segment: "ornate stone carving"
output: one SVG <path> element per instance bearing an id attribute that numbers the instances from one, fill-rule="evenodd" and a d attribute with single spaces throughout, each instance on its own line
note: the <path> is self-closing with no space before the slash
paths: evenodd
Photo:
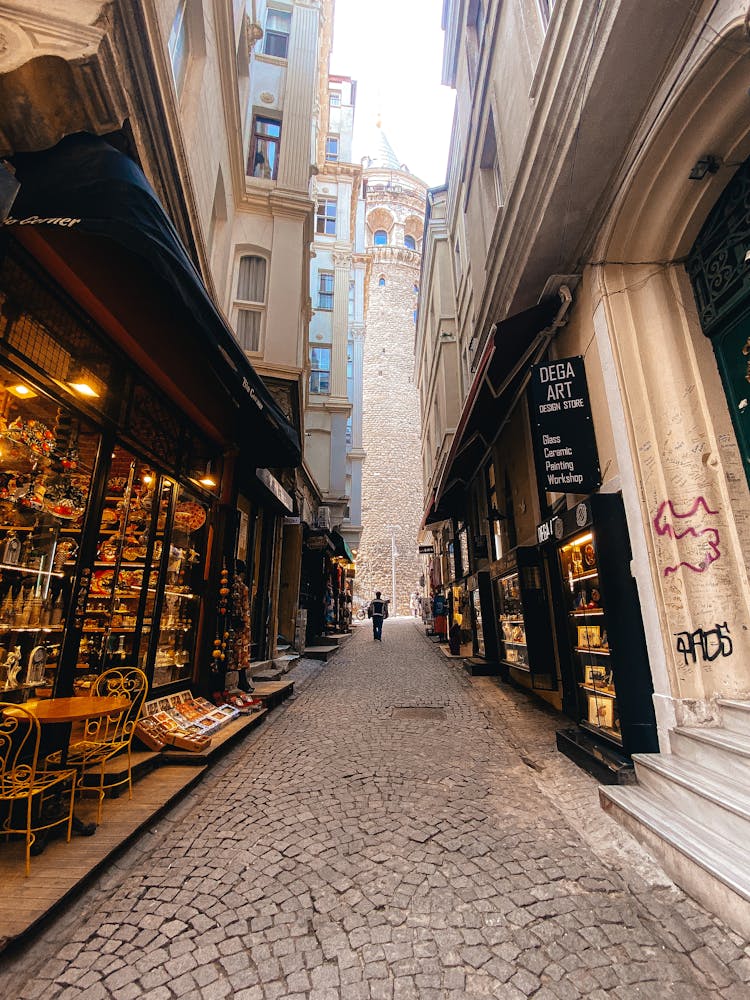
<path id="1" fill-rule="evenodd" d="M 34 0 L 23 0 L 12 5 L 3 2 L 0 34 L 6 43 L 0 45 L 0 106 L 3 110 L 0 132 L 0 155 L 50 147 L 66 134 L 84 130 L 99 134 L 118 129 L 127 115 L 125 92 L 116 64 L 110 3 L 80 0 L 57 6 L 66 13 L 62 18 Z"/>
<path id="2" fill-rule="evenodd" d="M 275 95 L 270 92 L 265 91 L 260 94 L 260 100 L 264 103 L 270 105 L 274 103 L 275 99 Z"/>

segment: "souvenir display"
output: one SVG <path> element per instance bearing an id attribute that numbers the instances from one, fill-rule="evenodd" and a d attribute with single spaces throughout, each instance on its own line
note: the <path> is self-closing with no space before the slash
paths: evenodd
<path id="1" fill-rule="evenodd" d="M 75 573 L 75 557 L 79 549 L 82 518 L 88 501 L 93 466 L 99 447 L 99 435 L 88 424 L 41 392 L 24 385 L 26 392 L 19 392 L 19 377 L 0 372 L 0 574 L 0 657 L 5 665 L 0 683 L 8 697 L 18 700 L 51 694 L 54 686 Z"/>
<path id="2" fill-rule="evenodd" d="M 579 723 L 616 742 L 621 743 L 620 724 L 611 661 L 611 654 L 606 627 L 606 611 L 601 594 L 595 542 L 592 532 L 585 532 L 563 544 L 559 551 L 560 564 L 570 601 L 569 612 L 572 640 L 572 652 L 578 677 L 578 688 L 581 694 Z"/>
<path id="3" fill-rule="evenodd" d="M 496 580 L 496 597 L 500 611 L 498 617 L 503 648 L 502 659 L 506 664 L 514 668 L 526 671 L 530 670 L 525 625 L 522 608 L 519 576 L 518 572 L 512 572 Z"/>

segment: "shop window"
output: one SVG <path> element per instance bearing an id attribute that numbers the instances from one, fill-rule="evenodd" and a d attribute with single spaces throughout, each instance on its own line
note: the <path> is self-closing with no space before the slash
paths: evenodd
<path id="1" fill-rule="evenodd" d="M 416 242 L 414 237 L 410 235 L 406 235 L 404 239 L 404 244 L 405 248 L 412 250 L 416 250 Z"/>
<path id="2" fill-rule="evenodd" d="M 291 12 L 275 8 L 269 8 L 267 12 L 264 36 L 264 46 L 263 51 L 265 55 L 286 59 L 288 55 L 289 39 L 291 27 Z"/>
<path id="3" fill-rule="evenodd" d="M 188 65 L 190 53 L 190 40 L 188 10 L 188 0 L 179 0 L 168 41 L 168 50 L 175 88 L 178 95 L 182 92 Z"/>
<path id="4" fill-rule="evenodd" d="M 329 162 L 337 162 L 339 159 L 339 136 L 328 136 L 326 140 L 325 151 L 325 159 Z"/>
<path id="5" fill-rule="evenodd" d="M 310 387 L 310 394 L 316 394 L 326 395 L 330 393 L 330 374 L 331 352 L 331 348 L 312 347 L 310 355 L 311 360 Z"/>
<path id="6" fill-rule="evenodd" d="M 243 255 L 239 261 L 234 309 L 235 313 L 235 327 L 238 341 L 244 350 L 256 353 L 261 348 L 263 324 L 265 314 L 267 262 L 265 258 L 254 255 Z"/>
<path id="7" fill-rule="evenodd" d="M 336 236 L 336 228 L 337 203 L 335 199 L 329 199 L 323 198 L 318 203 L 316 217 L 316 234 L 323 235 Z"/>
<path id="8" fill-rule="evenodd" d="M 319 271 L 318 309 L 329 311 L 333 309 L 334 293 L 334 274 L 330 272 Z"/>
<path id="9" fill-rule="evenodd" d="M 0 615 L 2 638 L 0 645 L 0 684 L 5 702 L 53 694 L 58 685 L 62 649 L 68 636 L 68 647 L 72 648 L 71 599 L 75 586 L 84 520 L 90 501 L 92 483 L 100 442 L 99 432 L 74 410 L 58 404 L 33 383 L 4 367 L 0 369 L 0 406 L 3 428 L 0 461 Z"/>
<path id="10" fill-rule="evenodd" d="M 253 123 L 253 135 L 248 166 L 248 174 L 253 177 L 273 180 L 277 179 L 281 131 L 281 122 L 277 119 L 257 115 Z"/>
<path id="11" fill-rule="evenodd" d="M 373 244 L 376 246 L 383 246 L 388 244 L 388 233 L 384 230 L 376 230 L 373 235 Z"/>

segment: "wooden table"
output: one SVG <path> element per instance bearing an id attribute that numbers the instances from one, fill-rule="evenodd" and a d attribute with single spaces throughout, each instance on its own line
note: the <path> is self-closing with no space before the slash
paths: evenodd
<path id="1" fill-rule="evenodd" d="M 30 700 L 19 706 L 31 712 L 42 725 L 54 723 L 70 723 L 117 713 L 124 711 L 130 706 L 129 698 L 122 696 L 74 696 L 70 697 Z"/>

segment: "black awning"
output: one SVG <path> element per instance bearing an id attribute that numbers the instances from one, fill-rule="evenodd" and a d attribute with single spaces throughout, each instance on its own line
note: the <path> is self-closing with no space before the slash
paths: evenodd
<path id="1" fill-rule="evenodd" d="M 330 533 L 335 545 L 335 555 L 345 559 L 352 564 L 355 561 L 352 553 L 344 537 L 338 532 L 338 531 L 334 530 Z"/>
<path id="2" fill-rule="evenodd" d="M 176 352 L 197 352 L 188 362 L 199 369 L 206 364 L 235 404 L 234 426 L 224 429 L 240 446 L 244 444 L 257 466 L 285 467 L 298 464 L 301 454 L 299 437 L 254 370 L 203 283 L 178 234 L 140 168 L 132 160 L 99 137 L 82 133 L 67 137 L 50 150 L 14 156 L 17 180 L 22 184 L 6 226 L 13 232 L 32 226 L 64 253 L 67 237 L 75 245 L 75 273 L 94 293 L 103 288 L 102 301 L 112 296 L 112 274 L 104 278 L 109 246 L 117 263 L 120 295 L 144 301 L 144 310 L 149 309 L 149 289 L 142 288 L 141 281 L 157 286 L 160 310 L 173 318 L 163 336 L 170 336 Z M 131 281 L 122 261 L 133 260 Z M 88 240 L 88 253 L 81 253 L 81 240 Z"/>
<path id="3" fill-rule="evenodd" d="M 455 508 L 459 494 L 458 486 L 465 488 L 474 476 L 483 458 L 495 440 L 512 405 L 522 387 L 530 365 L 536 358 L 540 345 L 540 335 L 551 325 L 562 304 L 558 294 L 543 298 L 537 305 L 496 324 L 492 343 L 487 345 L 473 385 L 467 397 L 441 481 L 437 488 L 432 521 L 441 520 L 435 513 Z"/>

